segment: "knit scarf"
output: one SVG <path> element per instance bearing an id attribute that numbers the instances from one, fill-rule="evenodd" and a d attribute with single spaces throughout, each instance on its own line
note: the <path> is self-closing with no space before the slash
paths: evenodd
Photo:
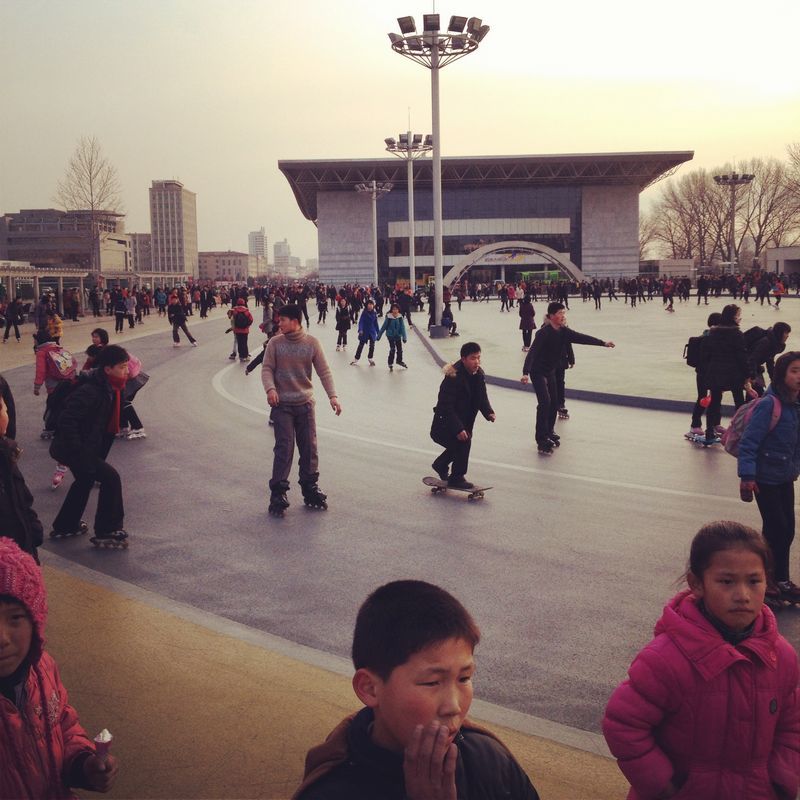
<path id="1" fill-rule="evenodd" d="M 113 391 L 112 410 L 110 414 L 107 429 L 107 433 L 115 434 L 119 432 L 121 403 L 121 392 L 124 387 L 126 382 L 126 378 L 118 378 L 107 374 L 106 378 Z"/>

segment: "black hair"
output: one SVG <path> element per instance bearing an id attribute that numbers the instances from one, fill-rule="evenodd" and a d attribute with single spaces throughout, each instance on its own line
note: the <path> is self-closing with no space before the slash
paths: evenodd
<path id="1" fill-rule="evenodd" d="M 787 333 L 791 333 L 791 328 L 789 324 L 785 322 L 776 322 L 772 329 L 774 335 L 779 341 Z"/>
<path id="2" fill-rule="evenodd" d="M 451 639 L 464 639 L 474 650 L 480 639 L 480 631 L 470 614 L 458 600 L 440 587 L 419 580 L 399 580 L 384 585 L 372 592 L 362 605 L 357 615 L 351 652 L 355 669 L 369 669 L 384 681 L 388 679 L 395 668 L 407 662 L 411 656 L 430 646 Z"/>
<path id="3" fill-rule="evenodd" d="M 302 311 L 299 305 L 288 304 L 283 306 L 282 306 L 278 312 L 278 317 L 284 317 L 301 322 L 302 320 Z"/>
<path id="4" fill-rule="evenodd" d="M 91 331 L 91 335 L 97 335 L 100 339 L 103 345 L 108 345 L 109 339 L 109 334 L 105 329 L 101 328 L 96 328 Z"/>
<path id="5" fill-rule="evenodd" d="M 548 304 L 547 309 L 547 315 L 555 314 L 562 310 L 565 310 L 565 304 L 555 301 Z"/>
<path id="6" fill-rule="evenodd" d="M 738 326 L 736 319 L 737 312 L 740 310 L 738 305 L 734 304 L 728 304 L 723 307 L 721 314 L 721 325 L 730 326 Z"/>
<path id="7" fill-rule="evenodd" d="M 779 357 L 775 362 L 772 379 L 772 384 L 773 388 L 782 401 L 789 403 L 793 399 L 790 395 L 785 383 L 786 374 L 791 363 L 800 359 L 800 351 L 788 351 Z"/>
<path id="8" fill-rule="evenodd" d="M 96 357 L 95 366 L 102 370 L 106 367 L 113 367 L 129 360 L 129 353 L 121 346 L 112 344 L 102 348 Z"/>
<path id="9" fill-rule="evenodd" d="M 709 316 L 707 320 L 707 325 L 709 328 L 715 326 L 720 325 L 722 321 L 722 314 L 719 312 L 712 312 Z"/>
<path id="10" fill-rule="evenodd" d="M 481 348 L 479 344 L 475 342 L 470 341 L 465 343 L 460 350 L 460 357 L 464 358 L 476 353 L 481 353 Z"/>
<path id="11" fill-rule="evenodd" d="M 690 574 L 702 581 L 703 575 L 710 565 L 714 555 L 718 552 L 740 548 L 748 550 L 760 557 L 767 575 L 771 572 L 772 562 L 770 550 L 765 540 L 757 531 L 739 522 L 722 520 L 705 524 L 695 536 L 691 544 L 689 560 L 686 573 L 687 579 Z"/>

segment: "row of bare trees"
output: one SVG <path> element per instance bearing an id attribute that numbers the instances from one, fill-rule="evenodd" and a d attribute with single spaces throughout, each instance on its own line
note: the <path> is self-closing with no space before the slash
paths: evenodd
<path id="1" fill-rule="evenodd" d="M 640 216 L 640 258 L 657 254 L 665 257 L 694 259 L 698 265 L 710 265 L 715 261 L 727 261 L 729 257 L 730 228 L 732 193 L 729 187 L 715 183 L 713 176 L 732 172 L 729 166 L 713 171 L 698 169 L 667 181 L 652 209 Z M 734 246 L 737 261 L 742 265 L 751 264 L 766 247 L 788 246 L 800 242 L 800 142 L 788 147 L 787 160 L 754 158 L 736 165 L 738 173 L 751 173 L 754 177 L 750 184 L 736 187 Z"/>

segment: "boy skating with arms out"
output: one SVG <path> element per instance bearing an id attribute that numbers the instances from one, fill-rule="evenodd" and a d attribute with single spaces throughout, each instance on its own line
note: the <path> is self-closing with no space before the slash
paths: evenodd
<path id="1" fill-rule="evenodd" d="M 441 588 L 421 581 L 406 580 L 389 583 L 370 594 L 357 615 L 352 648 L 354 666 L 353 689 L 365 708 L 344 720 L 321 745 L 311 749 L 307 755 L 304 781 L 293 800 L 352 800 L 356 798 L 380 798 L 384 800 L 454 800 L 458 797 L 493 797 L 511 800 L 539 800 L 531 781 L 505 746 L 492 734 L 466 719 L 473 695 L 474 649 L 481 635 L 475 623 L 461 603 Z"/>
<path id="2" fill-rule="evenodd" d="M 299 480 L 305 504 L 310 507 L 327 509 L 326 497 L 317 486 L 319 474 L 313 390 L 311 370 L 313 365 L 330 400 L 331 407 L 337 416 L 342 413 L 330 369 L 318 340 L 303 331 L 301 321 L 302 309 L 296 305 L 285 305 L 279 311 L 279 334 L 270 339 L 265 349 L 262 370 L 262 381 L 270 407 L 275 436 L 273 471 L 269 485 L 271 493 L 268 513 L 281 516 L 289 504 L 286 495 L 296 439 L 299 452 Z"/>

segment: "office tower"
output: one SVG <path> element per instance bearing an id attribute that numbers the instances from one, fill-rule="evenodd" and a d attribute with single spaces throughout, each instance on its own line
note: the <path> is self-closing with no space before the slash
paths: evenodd
<path id="1" fill-rule="evenodd" d="M 268 242 L 264 227 L 261 227 L 260 230 L 248 233 L 248 251 L 251 256 L 256 256 L 264 259 L 264 263 L 266 263 L 268 254 Z"/>
<path id="2" fill-rule="evenodd" d="M 196 195 L 184 188 L 183 184 L 175 180 L 154 180 L 149 191 L 150 203 L 152 246 L 152 262 L 153 272 L 171 282 L 192 280 L 198 278 L 198 251 L 197 236 Z"/>

